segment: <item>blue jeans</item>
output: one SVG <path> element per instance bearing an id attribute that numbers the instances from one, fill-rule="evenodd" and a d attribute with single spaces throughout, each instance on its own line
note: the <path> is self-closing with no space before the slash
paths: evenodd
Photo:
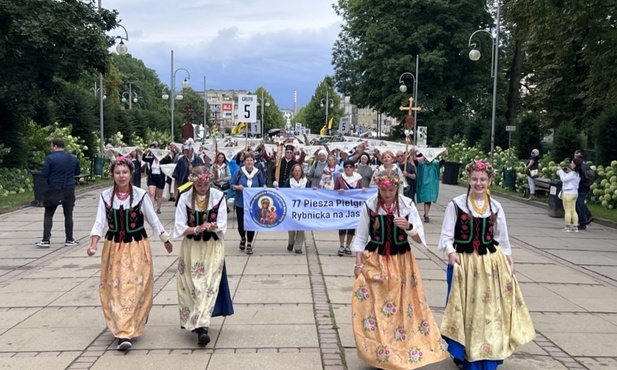
<path id="1" fill-rule="evenodd" d="M 579 221 L 579 228 L 585 228 L 587 222 L 592 216 L 588 208 L 585 203 L 586 196 L 588 195 L 589 189 L 580 189 L 579 187 L 578 193 L 578 197 L 576 201 L 576 211 L 578 215 Z"/>

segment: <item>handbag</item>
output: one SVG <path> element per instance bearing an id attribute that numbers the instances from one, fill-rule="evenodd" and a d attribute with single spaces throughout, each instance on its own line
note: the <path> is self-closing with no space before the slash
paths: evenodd
<path id="1" fill-rule="evenodd" d="M 230 184 L 229 181 L 226 181 L 221 183 L 213 182 L 212 181 L 212 186 L 222 191 L 226 191 L 230 188 Z"/>
<path id="2" fill-rule="evenodd" d="M 59 189 L 55 188 L 50 188 L 46 189 L 43 193 L 43 207 L 52 207 L 60 205 L 65 201 L 64 193 L 66 181 L 68 173 L 68 169 L 70 164 L 70 156 L 67 152 L 67 161 L 64 179 L 63 182 L 63 187 Z"/>
<path id="3" fill-rule="evenodd" d="M 539 172 L 538 169 L 534 169 L 530 170 L 530 176 L 533 178 L 537 178 L 539 176 Z"/>

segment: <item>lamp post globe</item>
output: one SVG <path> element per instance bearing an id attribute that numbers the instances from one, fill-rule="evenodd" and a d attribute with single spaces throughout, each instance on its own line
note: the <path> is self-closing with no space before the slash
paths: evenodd
<path id="1" fill-rule="evenodd" d="M 167 93 L 163 93 L 165 94 L 162 94 L 162 99 L 165 100 L 169 99 L 169 95 Z"/>
<path id="2" fill-rule="evenodd" d="M 121 40 L 119 44 L 116 46 L 116 50 L 118 54 L 123 55 L 127 54 L 128 52 L 128 47 L 124 44 L 125 43 Z"/>
<path id="3" fill-rule="evenodd" d="M 182 87 L 184 88 L 188 88 L 189 86 L 189 82 L 188 78 L 185 78 L 182 83 Z"/>
<path id="4" fill-rule="evenodd" d="M 403 83 L 402 83 L 399 88 L 399 90 L 403 93 L 405 93 L 407 90 L 407 86 Z"/>
<path id="5" fill-rule="evenodd" d="M 480 51 L 474 48 L 469 52 L 469 56 L 470 60 L 474 61 L 478 61 L 480 59 L 481 55 Z"/>

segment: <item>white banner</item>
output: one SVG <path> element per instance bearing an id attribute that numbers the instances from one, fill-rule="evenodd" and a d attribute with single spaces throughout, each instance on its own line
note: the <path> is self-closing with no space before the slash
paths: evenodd
<path id="1" fill-rule="evenodd" d="M 305 188 L 298 189 L 292 188 L 269 189 L 259 188 L 244 188 L 244 221 L 245 229 L 250 231 L 321 230 L 356 229 L 360 215 L 360 210 L 364 205 L 365 200 L 369 199 L 378 189 L 370 188 L 364 191 L 359 189 L 341 191 Z"/>

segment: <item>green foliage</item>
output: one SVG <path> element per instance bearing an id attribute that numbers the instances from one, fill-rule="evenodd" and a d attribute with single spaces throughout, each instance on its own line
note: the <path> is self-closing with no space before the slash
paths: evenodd
<path id="1" fill-rule="evenodd" d="M 16 169 L 0 168 L 0 197 L 6 197 L 18 194 L 22 194 L 33 189 L 33 181 L 31 173 L 27 170 L 23 169 Z"/>
<path id="2" fill-rule="evenodd" d="M 582 142 L 580 129 L 576 129 L 572 123 L 563 123 L 555 130 L 555 134 L 552 151 L 555 158 L 559 159 L 562 158 L 566 158 L 571 159 L 573 155 L 574 151 L 582 147 Z"/>
<path id="3" fill-rule="evenodd" d="M 519 117 L 516 124 L 516 130 L 514 136 L 514 145 L 517 149 L 516 154 L 517 158 L 524 158 L 528 157 L 531 150 L 536 149 L 543 151 L 541 139 L 543 135 L 541 131 L 541 122 L 537 114 L 528 113 Z"/>
<path id="4" fill-rule="evenodd" d="M 595 144 L 596 152 L 596 161 L 601 164 L 608 165 L 613 159 L 617 158 L 617 147 L 615 144 L 615 140 L 617 137 L 617 107 L 612 107 L 606 109 L 594 122 L 593 140 Z"/>
<path id="5" fill-rule="evenodd" d="M 3 158 L 10 153 L 11 149 L 12 148 L 7 148 L 2 144 L 0 144 L 0 164 L 4 163 L 3 162 Z"/>
<path id="6" fill-rule="evenodd" d="M 310 101 L 303 109 L 302 116 L 305 127 L 310 128 L 313 134 L 319 134 L 321 129 L 326 125 L 326 105 L 328 105 L 328 115 L 327 120 L 332 119 L 332 133 L 335 134 L 338 127 L 338 123 L 344 112 L 340 107 L 340 97 L 335 93 L 331 77 L 326 76 L 319 84 L 316 88 L 314 93 Z M 325 101 L 328 100 L 329 104 Z"/>
<path id="7" fill-rule="evenodd" d="M 259 101 L 257 107 L 257 119 L 261 120 L 262 116 L 262 106 L 261 101 L 263 93 L 264 102 L 263 107 L 263 119 L 264 133 L 267 133 L 269 129 L 280 128 L 285 128 L 285 119 L 281 113 L 279 108 L 276 104 L 274 98 L 270 94 L 264 87 L 259 86 L 254 93 L 258 97 Z M 265 104 L 267 101 L 268 105 Z"/>

